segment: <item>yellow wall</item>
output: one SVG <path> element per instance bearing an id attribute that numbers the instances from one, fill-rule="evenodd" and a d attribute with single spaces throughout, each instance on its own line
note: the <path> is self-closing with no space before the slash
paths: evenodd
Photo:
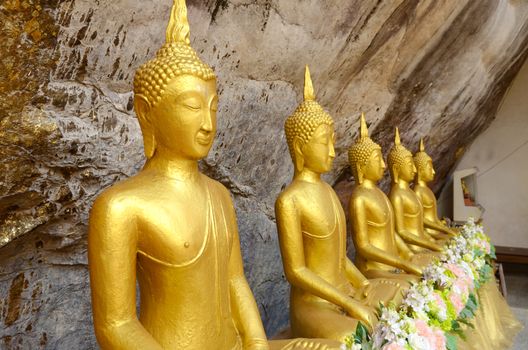
<path id="1" fill-rule="evenodd" d="M 477 184 L 478 188 L 478 196 L 477 200 L 486 210 L 483 217 L 485 226 L 495 245 L 528 248 L 528 61 L 520 71 L 506 94 L 498 111 L 497 116 L 488 129 L 477 138 L 461 159 L 457 169 L 462 169 L 475 166 L 479 169 Z"/>

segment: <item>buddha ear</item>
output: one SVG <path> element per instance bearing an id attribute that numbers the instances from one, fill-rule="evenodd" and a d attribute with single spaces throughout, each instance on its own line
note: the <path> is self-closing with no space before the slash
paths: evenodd
<path id="1" fill-rule="evenodd" d="M 363 180 L 363 171 L 362 166 L 358 163 L 356 165 L 356 169 L 355 173 L 356 177 L 355 176 L 356 181 L 358 184 L 362 184 Z"/>
<path id="2" fill-rule="evenodd" d="M 362 184 L 363 182 L 363 172 L 358 169 L 357 174 L 357 178 L 358 184 Z"/>
<path id="3" fill-rule="evenodd" d="M 398 167 L 395 163 L 394 165 L 393 163 L 392 168 L 393 182 L 396 183 L 397 183 L 399 178 L 398 171 L 397 172 Z"/>
<path id="4" fill-rule="evenodd" d="M 148 117 L 149 112 L 151 108 L 150 103 L 147 98 L 140 94 L 136 94 L 134 98 L 134 108 L 139 121 L 143 136 L 144 148 L 145 154 L 148 160 L 154 155 L 156 147 L 156 143 L 154 133 L 154 129 Z"/>
<path id="5" fill-rule="evenodd" d="M 294 161 L 295 165 L 295 169 L 299 172 L 303 170 L 304 166 L 304 156 L 302 150 L 304 142 L 303 141 L 300 137 L 296 136 L 294 139 L 293 145 L 295 157 Z"/>

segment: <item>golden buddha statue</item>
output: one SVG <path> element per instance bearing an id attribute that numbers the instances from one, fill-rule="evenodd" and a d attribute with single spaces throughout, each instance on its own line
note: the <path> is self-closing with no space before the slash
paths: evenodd
<path id="1" fill-rule="evenodd" d="M 350 148 L 348 153 L 350 164 L 355 181 L 349 204 L 349 214 L 351 222 L 352 236 L 356 250 L 356 265 L 363 274 L 369 278 L 401 278 L 407 280 L 418 280 L 417 276 L 421 276 L 421 269 L 408 260 L 414 255 L 400 236 L 395 234 L 394 225 L 394 216 L 391 204 L 387 196 L 378 188 L 377 183 L 382 177 L 386 168 L 380 146 L 369 137 L 364 114 L 362 114 L 360 121 L 360 135 L 356 141 Z M 400 269 L 414 275 L 399 273 Z"/>
<path id="2" fill-rule="evenodd" d="M 144 138 L 144 148 L 147 159 L 145 166 L 138 174 L 112 186 L 98 197 L 92 208 L 89 225 L 88 250 L 95 334 L 102 349 L 296 349 L 338 349 L 338 344 L 301 339 L 268 343 L 254 298 L 244 275 L 234 207 L 229 192 L 219 183 L 199 172 L 197 161 L 209 153 L 216 131 L 216 114 L 218 101 L 215 76 L 211 68 L 202 62 L 190 45 L 185 0 L 175 0 L 167 32 L 167 41 L 154 58 L 137 71 L 134 82 L 134 105 Z M 136 277 L 139 284 L 140 296 L 140 315 L 136 314 Z"/>
<path id="3" fill-rule="evenodd" d="M 432 191 L 426 184 L 434 179 L 435 171 L 433 165 L 432 159 L 425 151 L 423 139 L 420 140 L 419 150 L 414 156 L 414 162 L 417 170 L 414 185 L 414 191 L 422 203 L 423 211 L 423 219 L 426 232 L 437 239 L 447 239 L 457 233 L 445 225 L 438 217 L 436 197 Z"/>
<path id="4" fill-rule="evenodd" d="M 396 127 L 395 136 L 395 143 L 388 156 L 388 161 L 389 169 L 392 181 L 392 186 L 389 195 L 394 211 L 396 233 L 405 241 L 413 252 L 418 253 L 422 253 L 428 250 L 439 252 L 443 249 L 432 237 L 425 232 L 423 220 L 423 209 L 420 201 L 418 197 L 408 184 L 414 179 L 416 169 L 411 152 L 401 144 L 399 131 Z"/>
<path id="5" fill-rule="evenodd" d="M 400 281 L 381 279 L 369 281 L 346 256 L 346 226 L 344 212 L 332 187 L 321 179 L 321 174 L 330 171 L 335 154 L 334 149 L 334 121 L 316 101 L 308 67 L 306 67 L 305 77 L 304 100 L 292 115 L 285 121 L 285 130 L 288 146 L 294 166 L 294 174 L 292 182 L 278 197 L 275 207 L 279 240 L 285 275 L 291 285 L 290 302 L 290 319 L 293 336 L 326 338 L 340 340 L 355 331 L 358 320 L 371 328 L 377 320 L 373 310 L 379 303 L 401 298 Z"/>

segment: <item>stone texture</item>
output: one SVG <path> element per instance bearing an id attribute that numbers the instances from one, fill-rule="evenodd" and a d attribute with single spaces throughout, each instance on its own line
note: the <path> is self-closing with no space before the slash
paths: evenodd
<path id="1" fill-rule="evenodd" d="M 282 126 L 301 98 L 304 64 L 309 63 L 319 101 L 336 119 L 338 157 L 327 180 L 335 185 L 345 202 L 351 184 L 345 151 L 357 133 L 359 111 L 365 111 L 374 137 L 388 152 L 396 124 L 401 128 L 403 142 L 414 148 L 422 135 L 439 171 L 435 189 L 439 189 L 462 150 L 490 123 L 503 94 L 528 53 L 528 4 L 520 0 L 447 1 L 422 0 L 374 1 L 188 0 L 193 46 L 217 72 L 220 103 L 217 138 L 209 157 L 201 163 L 204 171 L 225 184 L 235 196 L 245 268 L 269 335 L 273 335 L 287 324 L 288 288 L 283 276 L 272 207 L 278 193 L 290 181 L 292 170 Z M 87 349 L 96 347 L 91 322 L 86 253 L 86 224 L 91 203 L 102 189 L 138 171 L 144 162 L 140 132 L 132 107 L 131 81 L 136 68 L 154 55 L 163 40 L 171 1 L 101 0 L 96 2 L 44 0 L 7 0 L 0 4 L 1 43 L 0 99 L 0 246 L 0 347 L 31 349 Z"/>

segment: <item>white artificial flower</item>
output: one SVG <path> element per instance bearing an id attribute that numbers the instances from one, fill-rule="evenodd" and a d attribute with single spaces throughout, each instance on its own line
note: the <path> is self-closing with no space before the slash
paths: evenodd
<path id="1" fill-rule="evenodd" d="M 409 344 L 413 350 L 433 350 L 430 345 L 427 339 L 415 333 L 409 335 L 408 340 Z"/>

